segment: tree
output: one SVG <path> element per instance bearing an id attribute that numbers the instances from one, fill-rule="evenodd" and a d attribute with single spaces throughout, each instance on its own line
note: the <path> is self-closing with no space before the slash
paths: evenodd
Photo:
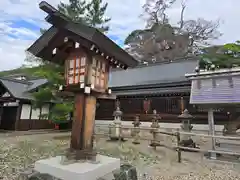
<path id="1" fill-rule="evenodd" d="M 84 0 L 69 0 L 69 4 L 66 4 L 61 2 L 58 6 L 59 11 L 71 18 L 71 20 L 77 23 L 83 23 L 90 26 L 98 28 L 101 32 L 106 32 L 110 29 L 109 28 L 106 24 L 112 19 L 105 17 L 105 13 L 108 6 L 108 3 L 102 3 L 102 0 L 92 0 L 88 3 Z"/>
<path id="2" fill-rule="evenodd" d="M 240 66 L 240 41 L 236 41 L 235 43 L 231 43 L 220 46 L 215 46 L 208 48 L 205 49 L 200 61 L 199 64 L 200 69 L 206 69 L 208 70 L 214 68 L 214 69 L 217 68 L 217 69 L 222 68 L 230 68 L 238 66 Z"/>
<path id="3" fill-rule="evenodd" d="M 174 26 L 170 24 L 169 17 L 166 12 L 175 2 L 175 0 L 147 0 L 143 8 L 143 16 L 145 15 L 147 23 L 146 29 L 141 29 L 133 31 L 130 35 L 126 38 L 125 43 L 128 52 L 133 55 L 141 61 L 148 61 L 148 63 L 159 61 L 167 61 L 176 59 L 188 56 L 192 56 L 199 52 L 199 49 L 206 45 L 208 41 L 214 39 L 218 38 L 221 34 L 217 30 L 219 25 L 219 21 L 209 21 L 199 18 L 196 20 L 184 20 L 184 14 L 186 7 L 186 0 L 182 0 L 181 6 L 182 6 L 180 14 L 179 26 Z M 148 48 L 146 48 L 146 44 L 148 44 Z M 151 53 L 148 53 L 150 49 Z"/>
<path id="4" fill-rule="evenodd" d="M 35 57 L 28 53 L 26 58 L 26 62 L 33 64 L 39 64 L 38 70 L 31 75 L 48 79 L 48 85 L 39 89 L 38 91 L 33 94 L 36 101 L 33 102 L 36 107 L 40 107 L 47 101 L 61 102 L 55 105 L 51 111 L 50 115 L 52 119 L 57 120 L 66 118 L 69 113 L 73 111 L 73 97 L 59 97 L 57 93 L 59 85 L 64 84 L 64 67 L 43 60 Z M 69 0 L 69 4 L 61 3 L 58 6 L 59 11 L 67 16 L 76 23 L 83 23 L 90 26 L 97 28 L 102 32 L 106 32 L 109 28 L 106 24 L 111 20 L 109 18 L 105 18 L 105 14 L 108 4 L 106 3 L 102 4 L 102 0 L 93 0 L 89 1 L 81 0 Z M 47 30 L 41 29 L 41 33 L 43 33 Z"/>
<path id="5" fill-rule="evenodd" d="M 164 24 L 169 22 L 168 15 L 166 14 L 166 10 L 171 7 L 171 5 L 177 0 L 147 0 L 145 4 L 143 6 L 144 13 L 142 14 L 143 18 L 145 15 L 147 22 L 147 26 L 145 27 L 151 27 L 155 24 Z"/>

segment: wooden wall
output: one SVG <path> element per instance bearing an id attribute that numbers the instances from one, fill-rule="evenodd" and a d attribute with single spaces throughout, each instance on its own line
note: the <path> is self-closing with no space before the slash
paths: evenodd
<path id="1" fill-rule="evenodd" d="M 207 109 L 205 109 L 200 106 L 196 106 L 189 104 L 189 96 L 173 96 L 171 97 L 159 97 L 139 98 L 119 98 L 120 102 L 121 109 L 123 112 L 123 118 L 127 121 L 134 120 L 134 115 L 138 114 L 142 115 L 140 116 L 141 121 L 152 121 L 147 114 L 151 114 L 155 108 L 162 118 L 161 122 L 177 123 L 181 122 L 178 117 L 184 109 L 188 109 L 191 114 L 195 117 L 193 122 L 197 124 L 208 124 L 207 115 Z M 115 109 L 115 100 L 99 100 L 99 106 L 96 113 L 96 119 L 101 120 L 114 120 L 112 115 Z M 228 120 L 227 112 L 222 108 L 215 109 L 214 116 L 217 124 L 225 124 Z M 150 103 L 149 111 L 146 113 L 144 109 L 144 101 L 149 99 Z"/>
<path id="2" fill-rule="evenodd" d="M 34 109 L 31 104 L 22 104 L 20 117 L 19 120 L 18 126 L 16 130 L 25 130 L 44 129 L 50 129 L 54 127 L 53 124 L 50 124 L 46 115 L 46 117 L 42 117 L 42 115 L 47 114 L 49 113 L 50 105 L 51 104 L 47 104 L 42 107 L 43 108 L 38 108 Z"/>

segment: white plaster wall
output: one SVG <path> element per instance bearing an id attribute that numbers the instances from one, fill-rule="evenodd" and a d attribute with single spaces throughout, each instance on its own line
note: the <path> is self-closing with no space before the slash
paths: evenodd
<path id="1" fill-rule="evenodd" d="M 31 106 L 32 105 L 27 104 L 23 104 L 22 106 L 21 115 L 21 119 L 27 119 L 28 120 L 30 116 Z"/>
<path id="2" fill-rule="evenodd" d="M 40 113 L 40 108 L 35 108 L 37 109 L 32 108 L 32 110 L 31 119 L 34 120 L 39 119 Z"/>

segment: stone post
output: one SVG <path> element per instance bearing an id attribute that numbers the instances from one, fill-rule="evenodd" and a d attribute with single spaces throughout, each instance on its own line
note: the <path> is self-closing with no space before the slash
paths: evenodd
<path id="1" fill-rule="evenodd" d="M 155 111 L 154 109 L 153 112 L 152 123 L 150 127 L 152 128 L 156 128 L 151 130 L 150 131 L 150 132 L 153 136 L 153 140 L 151 141 L 150 146 L 156 148 L 156 146 L 160 146 L 159 137 L 159 136 L 158 132 L 160 127 L 158 123 L 158 120 L 162 119 L 161 118 L 157 113 L 156 109 Z"/>
<path id="2" fill-rule="evenodd" d="M 120 139 L 119 138 L 121 138 L 122 141 L 123 139 L 123 138 L 119 136 L 121 136 L 122 132 L 121 134 L 121 129 L 122 113 L 123 115 L 122 111 L 121 111 L 119 106 L 117 106 L 117 107 L 113 114 L 114 118 L 113 123 L 109 125 L 109 134 L 110 140 L 116 141 Z"/>
<path id="3" fill-rule="evenodd" d="M 135 144 L 140 144 L 140 127 L 141 123 L 138 115 L 136 115 L 135 120 L 132 124 L 133 124 L 134 128 L 132 130 L 132 132 L 131 132 L 134 139 L 132 143 Z"/>
<path id="4" fill-rule="evenodd" d="M 177 117 L 182 121 L 181 130 L 184 132 L 191 132 L 191 131 L 193 127 L 191 124 L 191 122 L 193 118 L 193 117 L 189 112 L 186 108 L 182 113 L 182 114 Z M 184 146 L 185 147 L 191 147 L 195 148 L 196 146 L 191 137 L 191 135 L 182 135 L 181 138 L 180 145 Z"/>

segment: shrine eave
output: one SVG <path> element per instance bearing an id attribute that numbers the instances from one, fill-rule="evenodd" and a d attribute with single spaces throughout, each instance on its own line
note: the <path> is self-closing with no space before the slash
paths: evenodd
<path id="1" fill-rule="evenodd" d="M 189 79 L 198 79 L 214 77 L 226 77 L 231 76 L 240 75 L 240 68 L 238 67 L 234 67 L 236 68 L 229 68 L 223 69 L 211 70 L 213 71 L 207 70 L 209 71 L 202 70 L 198 72 L 187 74 L 185 74 L 185 77 Z"/>
<path id="2" fill-rule="evenodd" d="M 45 60 L 52 61 L 61 64 L 65 60 L 69 53 L 69 49 L 74 48 L 76 44 L 80 45 L 95 54 L 100 55 L 104 57 L 109 60 L 111 64 L 117 67 L 119 66 L 123 68 L 132 67 L 136 67 L 139 61 L 136 60 L 124 50 L 116 44 L 110 39 L 98 30 L 92 27 L 90 27 L 82 23 L 75 23 L 70 20 L 53 7 L 44 1 L 39 4 L 40 8 L 49 15 L 45 18 L 48 23 L 52 24 L 52 27 L 50 28 L 33 43 L 27 50 L 36 56 Z M 56 50 L 55 54 L 52 52 Z"/>

